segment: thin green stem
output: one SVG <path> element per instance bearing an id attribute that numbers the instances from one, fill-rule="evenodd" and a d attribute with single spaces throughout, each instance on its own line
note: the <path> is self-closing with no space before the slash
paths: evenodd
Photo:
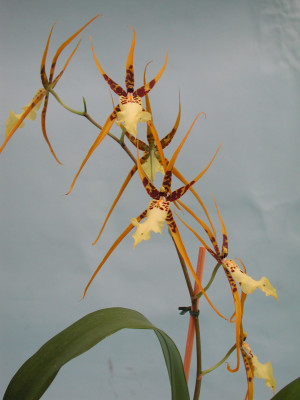
<path id="1" fill-rule="evenodd" d="M 236 344 L 234 344 L 229 350 L 223 358 L 216 364 L 212 367 L 208 369 L 201 372 L 201 374 L 202 376 L 211 372 L 217 368 L 226 361 L 226 360 L 232 353 L 236 348 Z"/>
<path id="2" fill-rule="evenodd" d="M 103 127 L 96 122 L 87 112 L 87 108 L 85 99 L 83 96 L 84 110 L 85 111 L 78 111 L 71 108 L 66 105 L 57 94 L 53 89 L 49 88 L 48 91 L 52 94 L 62 107 L 75 114 L 80 116 L 84 116 L 87 119 L 95 126 L 101 131 Z M 118 143 L 124 150 L 136 165 L 136 160 L 124 142 L 124 137 L 125 131 L 123 131 L 120 140 L 114 135 L 109 132 L 106 134 Z"/>
<path id="3" fill-rule="evenodd" d="M 204 291 L 206 292 L 208 290 L 212 283 L 217 273 L 219 268 L 222 265 L 219 263 L 217 263 L 213 271 L 210 279 L 207 285 L 205 286 Z M 195 296 L 198 298 L 200 298 L 201 297 L 203 293 L 201 292 Z"/>

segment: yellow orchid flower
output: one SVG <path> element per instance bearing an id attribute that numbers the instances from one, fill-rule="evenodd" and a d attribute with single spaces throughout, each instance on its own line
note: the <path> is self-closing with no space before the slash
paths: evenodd
<path id="1" fill-rule="evenodd" d="M 254 292 L 258 288 L 266 294 L 266 296 L 270 296 L 270 295 L 278 300 L 276 289 L 271 285 L 269 280 L 265 277 L 263 277 L 258 281 L 256 281 L 241 270 L 238 265 L 234 260 L 230 259 L 226 259 L 222 261 L 229 272 L 230 272 L 235 281 L 239 283 L 242 291 L 246 294 L 250 294 Z"/>
<path id="2" fill-rule="evenodd" d="M 246 268 L 244 273 L 233 260 L 229 260 L 226 258 L 228 254 L 228 237 L 225 225 L 220 213 L 215 198 L 214 200 L 221 226 L 223 239 L 221 251 L 218 245 L 216 236 L 204 222 L 182 202 L 178 201 L 179 204 L 199 223 L 206 233 L 213 247 L 209 247 L 199 234 L 193 229 L 177 215 L 181 221 L 199 240 L 206 249 L 216 260 L 222 266 L 228 280 L 231 289 L 235 307 L 236 340 L 237 356 L 237 366 L 233 369 L 228 365 L 227 367 L 230 372 L 235 372 L 239 369 L 240 359 L 239 353 L 241 332 L 240 330 L 243 312 L 243 305 L 246 299 L 247 294 L 252 293 L 256 288 L 260 288 L 267 296 L 271 295 L 277 299 L 276 290 L 271 285 L 267 278 L 263 277 L 260 281 L 256 281 L 246 274 Z M 235 282 L 240 283 L 242 293 L 240 297 Z M 215 232 L 214 227 L 213 230 Z"/>
<path id="3" fill-rule="evenodd" d="M 23 113 L 17 114 L 13 111 L 11 109 L 9 117 L 6 123 L 5 137 L 6 136 L 7 137 L 14 126 L 14 125 L 18 123 L 21 118 Z M 24 118 L 30 120 L 35 120 L 37 115 L 35 111 L 38 111 L 42 102 L 42 98 L 31 110 L 28 115 Z M 29 108 L 30 108 L 31 103 L 30 103 L 22 108 L 23 112 L 24 112 Z M 43 89 L 40 89 L 36 94 L 32 100 L 33 102 L 36 97 L 39 97 L 40 91 Z M 20 128 L 24 127 L 24 122 L 23 122 L 19 125 L 19 129 Z"/>
<path id="4" fill-rule="evenodd" d="M 137 146 L 137 166 L 140 178 L 149 196 L 153 199 L 150 203 L 148 208 L 141 213 L 137 218 L 132 219 L 129 225 L 117 239 L 111 247 L 93 274 L 84 291 L 84 297 L 90 285 L 99 271 L 113 251 L 132 229 L 136 226 L 137 230 L 134 235 L 135 245 L 143 240 L 149 240 L 151 231 L 157 232 L 161 232 L 165 222 L 167 223 L 171 234 L 178 249 L 195 280 L 204 296 L 216 313 L 223 318 L 226 319 L 214 306 L 204 290 L 194 270 L 184 246 L 171 210 L 169 205 L 184 195 L 188 189 L 199 180 L 211 165 L 221 146 L 217 150 L 214 156 L 210 162 L 202 172 L 186 185 L 172 192 L 171 191 L 172 172 L 175 161 L 195 122 L 200 113 L 194 121 L 189 130 L 176 150 L 173 155 L 167 166 L 161 189 L 157 190 L 147 177 L 142 168 L 138 153 L 138 143 Z M 162 162 L 165 163 L 164 155 L 161 152 Z M 138 223 L 146 217 L 146 222 L 140 224 Z"/>
<path id="5" fill-rule="evenodd" d="M 177 118 L 172 129 L 163 139 L 159 139 L 156 129 L 152 121 L 148 121 L 147 126 L 147 144 L 140 139 L 138 140 L 132 135 L 126 131 L 125 134 L 132 144 L 144 152 L 140 162 L 144 171 L 151 183 L 154 181 L 156 173 L 161 172 L 164 176 L 166 169 L 166 165 L 169 161 L 163 157 L 163 149 L 170 144 L 176 133 L 179 125 L 181 114 L 181 110 L 180 93 L 179 95 L 179 108 Z M 122 186 L 109 211 L 97 237 L 93 244 L 94 246 L 99 239 L 113 210 L 131 179 L 137 171 L 137 164 L 135 164 L 129 172 Z M 207 211 L 201 199 L 192 186 L 189 189 L 200 204 L 211 225 L 211 221 Z M 189 183 L 173 165 L 172 173 L 183 183 L 187 184 Z M 148 94 L 145 95 L 146 109 L 150 114 L 152 114 L 150 102 Z M 144 72 L 144 83 L 146 86 L 146 70 L 149 63 L 147 63 Z"/>
<path id="6" fill-rule="evenodd" d="M 72 190 L 79 175 L 84 166 L 96 148 L 97 148 L 108 133 L 115 121 L 118 125 L 124 123 L 124 128 L 135 137 L 136 135 L 137 122 L 144 122 L 152 120 L 151 114 L 143 109 L 142 104 L 142 97 L 146 96 L 149 91 L 153 88 L 160 78 L 163 73 L 167 63 L 168 52 L 163 66 L 157 75 L 152 80 L 136 90 L 134 90 L 134 77 L 133 60 L 135 44 L 135 30 L 131 28 L 134 33 L 126 64 L 126 74 L 125 81 L 126 91 L 109 77 L 104 71 L 99 62 L 94 51 L 92 39 L 90 36 L 93 55 L 97 68 L 113 92 L 115 92 L 119 97 L 119 104 L 115 106 L 113 112 L 110 114 L 98 136 L 88 152 L 79 169 L 73 181 L 67 194 L 71 193 Z"/>
<path id="7" fill-rule="evenodd" d="M 248 343 L 244 342 L 243 341 L 242 348 L 246 352 L 249 357 L 250 364 L 251 364 L 254 376 L 255 377 L 260 379 L 264 379 L 265 381 L 266 386 L 271 388 L 273 392 L 275 392 L 276 386 L 276 382 L 273 375 L 273 370 L 271 362 L 269 360 L 267 363 L 263 364 L 259 362 L 257 356 L 255 356 L 252 352 L 250 347 Z"/>
<path id="8" fill-rule="evenodd" d="M 23 107 L 23 112 L 20 114 L 16 114 L 12 111 L 11 111 L 6 125 L 5 138 L 4 142 L 0 148 L 0 154 L 17 129 L 24 126 L 23 119 L 29 119 L 34 120 L 36 117 L 36 112 L 39 108 L 43 99 L 44 99 L 44 103 L 41 115 L 41 125 L 44 138 L 49 147 L 50 150 L 56 161 L 60 164 L 61 163 L 54 152 L 48 138 L 45 125 L 49 94 L 49 90 L 53 89 L 59 81 L 71 59 L 75 53 L 79 45 L 80 41 L 78 43 L 68 59 L 60 73 L 54 78 L 55 67 L 59 56 L 68 44 L 94 20 L 100 15 L 97 15 L 88 22 L 80 29 L 63 43 L 56 52 L 52 61 L 50 70 L 49 79 L 46 75 L 45 70 L 45 66 L 49 44 L 53 29 L 55 24 L 52 26 L 46 45 L 42 59 L 40 71 L 41 79 L 44 88 L 38 90 L 38 91 L 32 100 L 28 105 Z"/>

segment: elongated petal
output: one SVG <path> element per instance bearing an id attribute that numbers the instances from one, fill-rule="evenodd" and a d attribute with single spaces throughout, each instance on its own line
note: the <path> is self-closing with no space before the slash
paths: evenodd
<path id="1" fill-rule="evenodd" d="M 152 112 L 149 97 L 148 92 L 145 96 L 146 107 L 146 111 L 148 111 L 152 116 Z M 154 139 L 151 132 L 150 128 L 147 124 L 147 139 L 149 146 L 152 142 L 153 144 Z M 143 80 L 145 86 L 146 84 L 146 72 L 148 65 L 153 61 L 151 61 L 147 63 L 144 70 L 144 75 Z"/>
<path id="2" fill-rule="evenodd" d="M 198 118 L 202 113 L 199 113 L 194 120 L 190 127 L 188 131 L 175 151 L 172 156 L 167 167 L 167 171 L 172 171 L 173 167 L 181 149 L 182 149 L 183 145 L 184 144 L 192 129 L 195 123 Z"/>
<path id="3" fill-rule="evenodd" d="M 81 41 L 81 39 L 80 39 L 75 47 L 73 51 L 67 60 L 67 61 L 64 66 L 60 73 L 57 75 L 52 84 L 52 88 L 54 88 L 59 80 L 63 74 L 68 65 L 76 51 L 77 51 L 79 45 Z"/>
<path id="4" fill-rule="evenodd" d="M 253 400 L 253 387 L 254 369 L 251 361 L 251 357 L 247 354 L 245 350 L 241 347 L 241 351 L 244 363 L 247 380 L 247 385 L 248 389 L 246 395 L 245 400 L 247 399 L 249 400 Z"/>
<path id="5" fill-rule="evenodd" d="M 179 109 L 178 113 L 177 118 L 173 127 L 171 131 L 162 139 L 161 140 L 161 145 L 163 149 L 170 144 L 174 136 L 177 131 L 180 122 L 181 114 L 181 108 L 180 95 L 180 91 L 179 93 Z"/>
<path id="6" fill-rule="evenodd" d="M 49 82 L 52 82 L 54 74 L 56 64 L 57 60 L 61 53 L 70 42 L 77 36 L 92 22 L 102 14 L 98 14 L 90 20 L 81 28 L 77 31 L 64 42 L 63 43 L 58 49 L 55 54 L 51 65 L 49 78 Z"/>
<path id="7" fill-rule="evenodd" d="M 220 213 L 214 196 L 213 197 L 215 204 L 216 209 L 218 214 L 221 226 L 223 238 L 222 251 L 222 258 L 225 258 L 228 254 L 228 237 L 225 225 L 222 218 Z"/>
<path id="8" fill-rule="evenodd" d="M 36 94 L 30 104 L 28 105 L 26 110 L 21 114 L 20 114 L 18 119 L 15 123 L 14 125 L 6 135 L 6 137 L 1 147 L 0 148 L 0 154 L 8 142 L 15 132 L 22 124 L 24 120 L 29 114 L 41 101 L 45 95 L 46 93 L 45 89 L 40 89 Z"/>
<path id="9" fill-rule="evenodd" d="M 44 138 L 46 142 L 47 143 L 51 153 L 57 162 L 61 165 L 63 165 L 62 164 L 57 157 L 51 145 L 47 135 L 46 128 L 46 115 L 48 102 L 48 98 L 49 94 L 47 93 L 45 97 L 45 99 L 43 109 L 41 115 L 41 125 Z"/>
<path id="10" fill-rule="evenodd" d="M 158 152 L 160 156 L 161 162 L 163 166 L 164 171 L 168 170 L 167 169 L 166 163 L 164 155 L 161 144 L 159 139 L 158 134 L 154 125 L 152 121 L 149 121 L 147 124 L 151 130 Z"/>
<path id="11" fill-rule="evenodd" d="M 134 239 L 134 243 L 133 248 L 139 243 L 144 240 L 149 240 L 151 236 L 151 231 L 161 234 L 170 206 L 170 202 L 161 199 L 159 200 L 152 200 L 149 204 L 147 210 L 146 219 L 143 223 L 139 223 L 136 218 L 131 219 L 131 224 L 137 227 L 135 232 L 132 236 Z"/>
<path id="12" fill-rule="evenodd" d="M 129 224 L 128 226 L 117 239 L 110 248 L 101 262 L 93 274 L 86 287 L 85 288 L 84 292 L 83 297 L 84 298 L 88 289 L 90 285 L 101 268 L 112 253 L 114 250 L 133 228 L 134 226 L 133 224 Z M 137 218 L 138 222 L 144 218 L 148 210 L 144 210 Z"/>
<path id="13" fill-rule="evenodd" d="M 258 281 L 256 281 L 252 278 L 243 272 L 235 262 L 234 260 L 229 259 L 224 262 L 225 266 L 229 270 L 233 277 L 240 285 L 243 292 L 247 294 L 251 294 L 258 288 L 266 294 L 266 296 L 272 296 L 278 300 L 276 289 L 271 285 L 269 280 L 265 277 L 263 277 Z"/>
<path id="14" fill-rule="evenodd" d="M 66 194 L 66 195 L 70 194 L 81 171 L 88 160 L 96 148 L 98 147 L 109 131 L 114 122 L 116 118 L 116 114 L 119 109 L 118 106 L 117 106 L 108 118 L 105 123 L 103 127 L 95 141 L 88 152 L 77 173 L 71 185 L 69 190 Z"/>
<path id="15" fill-rule="evenodd" d="M 240 328 L 242 319 L 242 315 L 241 304 L 239 293 L 235 282 L 230 273 L 226 268 L 227 267 L 223 266 L 224 271 L 228 280 L 231 290 L 234 301 L 235 311 L 236 321 L 235 319 L 236 329 L 236 347 L 237 363 L 236 368 L 232 369 L 229 364 L 228 362 L 227 365 L 227 369 L 232 373 L 236 372 L 239 370 L 240 362 L 240 354 L 239 350 L 240 346 Z"/>
<path id="16" fill-rule="evenodd" d="M 122 96 L 121 95 L 126 97 L 127 95 L 126 91 L 109 77 L 104 71 L 99 62 L 94 51 L 93 44 L 91 36 L 90 37 L 91 45 L 94 59 L 97 67 L 99 71 L 105 80 L 108 84 L 112 91 L 116 93 L 118 96 Z"/>
<path id="17" fill-rule="evenodd" d="M 104 229 L 109 218 L 117 203 L 128 184 L 131 179 L 135 173 L 137 169 L 137 167 L 135 164 L 132 169 L 131 169 L 122 186 L 110 209 L 103 224 L 99 233 L 96 239 L 93 243 L 93 245 L 95 245 L 99 239 Z"/>
<path id="18" fill-rule="evenodd" d="M 216 237 L 216 232 L 214 226 L 212 222 L 205 206 L 198 194 L 193 187 L 190 187 L 189 189 L 197 200 L 201 206 L 209 222 L 214 234 L 214 237 Z M 174 167 L 173 168 L 173 175 L 174 175 L 186 185 L 188 184 L 188 182 L 178 170 Z M 167 163 L 169 162 L 166 159 Z"/>
<path id="19" fill-rule="evenodd" d="M 165 61 L 163 66 L 159 72 L 155 77 L 155 78 L 145 85 L 144 85 L 135 91 L 134 94 L 135 92 L 138 96 L 143 97 L 153 88 L 158 81 L 162 75 L 165 69 L 167 62 L 168 56 L 168 52 L 167 50 Z"/>
<path id="20" fill-rule="evenodd" d="M 134 74 L 133 61 L 135 44 L 135 40 L 136 34 L 134 28 L 130 27 L 134 33 L 131 45 L 126 64 L 126 70 L 125 85 L 128 93 L 129 92 L 133 92 L 134 90 Z"/>
<path id="21" fill-rule="evenodd" d="M 54 26 L 57 24 L 55 23 L 54 23 L 50 31 L 50 32 L 46 45 L 43 55 L 40 70 L 41 80 L 44 87 L 47 87 L 48 85 L 48 79 L 46 75 L 45 69 L 45 65 L 48 51 L 50 40 Z"/>
<path id="22" fill-rule="evenodd" d="M 225 317 L 217 310 L 208 297 L 201 284 L 193 268 L 186 251 L 179 233 L 179 231 L 176 224 L 172 214 L 171 210 L 169 210 L 166 220 L 170 229 L 171 234 L 174 240 L 179 251 L 185 262 L 193 277 L 197 283 L 201 292 L 202 292 L 204 296 L 208 302 L 217 314 L 222 318 L 226 320 L 228 319 Z"/>
<path id="23" fill-rule="evenodd" d="M 184 195 L 189 188 L 197 182 L 205 173 L 209 168 L 213 162 L 216 156 L 222 145 L 222 143 L 218 148 L 215 154 L 209 163 L 199 175 L 186 185 L 172 192 L 172 196 L 171 194 L 169 201 L 174 201 L 178 199 Z M 168 168 L 169 170 L 169 165 Z"/>

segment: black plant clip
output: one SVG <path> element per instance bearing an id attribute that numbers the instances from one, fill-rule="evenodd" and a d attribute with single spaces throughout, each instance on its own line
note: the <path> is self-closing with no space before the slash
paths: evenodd
<path id="1" fill-rule="evenodd" d="M 180 315 L 183 315 L 187 313 L 188 311 L 190 315 L 194 317 L 198 317 L 199 315 L 199 310 L 197 311 L 192 311 L 191 306 L 187 307 L 183 307 L 185 306 L 181 307 L 178 307 L 178 310 L 180 310 Z"/>

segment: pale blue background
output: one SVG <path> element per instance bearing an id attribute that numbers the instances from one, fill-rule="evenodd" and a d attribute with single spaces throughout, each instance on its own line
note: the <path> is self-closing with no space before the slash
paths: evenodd
<path id="1" fill-rule="evenodd" d="M 1 60 L 0 121 L 3 141 L 6 120 L 11 109 L 18 113 L 40 87 L 39 69 L 42 55 L 51 26 L 57 20 L 50 46 L 50 60 L 59 45 L 98 12 L 104 14 L 82 34 L 83 42 L 56 90 L 69 106 L 80 109 L 85 95 L 90 114 L 102 125 L 112 108 L 108 88 L 94 65 L 87 32 L 93 36 L 96 53 L 105 71 L 123 86 L 125 74 L 125 63 L 132 37 L 131 24 L 137 32 L 135 59 L 136 86 L 141 85 L 144 64 L 153 59 L 148 76 L 154 76 L 161 67 L 168 47 L 169 59 L 164 75 L 150 95 L 155 123 L 161 136 L 170 130 L 177 116 L 179 88 L 182 101 L 182 117 L 177 137 L 166 153 L 170 156 L 199 111 L 205 111 L 208 117 L 199 119 L 176 164 L 188 180 L 192 179 L 208 162 L 220 143 L 225 142 L 212 167 L 196 186 L 218 227 L 217 218 L 211 195 L 215 195 L 228 230 L 231 257 L 242 257 L 250 275 L 258 279 L 264 274 L 278 290 L 279 303 L 257 291 L 247 299 L 244 323 L 252 349 L 262 363 L 271 360 L 279 389 L 299 375 L 299 142 L 300 6 L 298 1 L 287 0 L 173 1 L 36 1 L 1 0 L 0 25 Z M 188 295 L 173 246 L 165 228 L 162 236 L 155 235 L 132 251 L 133 240 L 129 234 L 92 284 L 85 300 L 79 301 L 86 283 L 116 236 L 128 225 L 130 219 L 145 209 L 149 200 L 138 178 L 133 179 L 110 220 L 100 242 L 94 248 L 90 244 L 95 238 L 112 201 L 132 165 L 131 159 L 108 137 L 86 165 L 70 197 L 63 196 L 98 132 L 88 121 L 67 112 L 50 97 L 47 119 L 47 129 L 50 140 L 64 167 L 56 164 L 42 137 L 39 120 L 26 122 L 25 127 L 16 133 L 1 156 L 1 279 L 0 284 L 1 318 L 1 355 L 0 392 L 2 396 L 13 374 L 45 341 L 87 313 L 104 307 L 121 306 L 137 309 L 170 335 L 184 354 L 188 317 L 178 316 L 177 307 L 188 304 Z M 63 368 L 43 399 L 169 399 L 170 392 L 167 374 L 156 338 L 152 333 L 125 331 L 110 338 Z M 229 326 L 214 314 L 205 301 L 201 304 L 201 330 L 203 350 L 203 367 L 208 368 L 219 360 L 234 342 L 234 326 Z M 203 379 L 202 399 L 242 399 L 247 389 L 243 366 L 238 374 L 228 374 L 225 365 Z M 225 277 L 220 273 L 209 293 L 214 303 L 228 316 L 232 311 L 232 300 Z M 198 242 L 178 223 L 191 258 L 196 265 Z M 259 380 L 255 380 L 255 399 L 269 399 L 273 393 Z M 207 255 L 204 284 L 210 275 L 213 264 Z M 198 209 L 192 195 L 186 194 L 185 199 L 189 206 Z M 69 46 L 60 61 L 61 67 L 73 47 Z M 194 360 L 191 375 L 191 391 L 195 372 Z M 139 125 L 139 135 L 144 136 L 145 126 Z"/>

